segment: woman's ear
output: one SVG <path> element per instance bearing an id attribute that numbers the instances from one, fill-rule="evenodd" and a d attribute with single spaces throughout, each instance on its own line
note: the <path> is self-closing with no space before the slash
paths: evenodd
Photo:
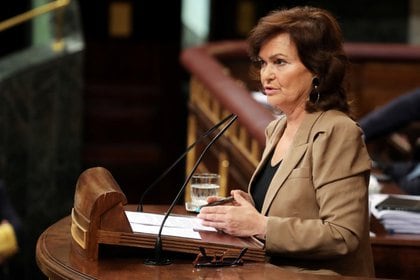
<path id="1" fill-rule="evenodd" d="M 312 85 L 315 87 L 319 86 L 319 78 L 316 76 L 314 76 L 312 80 Z"/>

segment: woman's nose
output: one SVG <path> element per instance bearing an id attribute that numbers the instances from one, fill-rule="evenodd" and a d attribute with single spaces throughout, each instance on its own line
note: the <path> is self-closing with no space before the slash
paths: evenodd
<path id="1" fill-rule="evenodd" d="M 262 68 L 260 73 L 262 82 L 263 81 L 269 81 L 274 79 L 275 77 L 275 75 L 271 66 L 269 65 L 265 66 L 267 67 Z"/>

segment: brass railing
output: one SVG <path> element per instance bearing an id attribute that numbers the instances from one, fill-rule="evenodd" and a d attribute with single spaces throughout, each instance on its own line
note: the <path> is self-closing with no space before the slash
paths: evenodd
<path id="1" fill-rule="evenodd" d="M 71 0 L 56 0 L 56 1 L 45 4 L 23 13 L 15 16 L 4 21 L 0 22 L 0 32 L 1 32 L 15 26 L 30 20 L 36 17 L 49 12 L 53 11 L 58 10 L 67 6 L 70 4 Z M 59 22 L 56 25 L 55 35 L 56 33 L 55 39 L 52 46 L 53 50 L 58 51 L 63 48 L 62 33 L 61 31 L 63 22 Z"/>
<path id="2" fill-rule="evenodd" d="M 231 114 L 218 100 L 213 98 L 208 88 L 197 79 L 192 77 L 190 87 L 190 105 L 195 107 L 214 125 L 227 116 Z M 256 167 L 260 158 L 263 147 L 255 138 L 250 136 L 246 127 L 235 122 L 225 133 L 224 138 L 231 142 L 233 147 L 239 151 L 252 166 L 254 168 Z M 220 149 L 217 158 L 218 173 L 221 179 L 220 184 L 220 192 L 222 196 L 228 194 L 229 174 L 229 170 L 231 158 L 226 150 Z M 197 116 L 193 114 L 189 114 L 188 123 L 187 141 L 188 147 L 197 140 L 198 123 Z M 192 169 L 197 157 L 196 151 L 194 149 L 187 157 L 187 164 L 186 169 L 188 175 Z M 203 170 L 207 167 L 203 164 L 202 171 L 208 172 L 210 170 Z M 189 190 L 187 190 L 186 197 L 189 197 Z"/>
<path id="3" fill-rule="evenodd" d="M 191 80 L 190 93 L 190 102 L 199 108 L 213 124 L 215 124 L 231 113 L 216 99 L 213 97 L 208 88 L 197 79 L 193 77 Z M 249 134 L 248 130 L 245 126 L 238 124 L 234 124 L 233 127 L 226 131 L 225 135 L 246 158 L 250 162 L 256 167 L 261 157 L 262 145 L 253 137 Z"/>

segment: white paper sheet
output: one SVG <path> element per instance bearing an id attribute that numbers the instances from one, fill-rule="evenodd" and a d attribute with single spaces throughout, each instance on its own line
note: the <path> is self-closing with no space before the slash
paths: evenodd
<path id="1" fill-rule="evenodd" d="M 165 222 L 164 226 L 162 230 L 162 235 L 171 236 L 190 238 L 197 239 L 201 239 L 199 231 L 212 231 L 216 232 L 217 230 L 212 227 L 206 227 L 201 224 L 201 220 L 194 216 L 186 216 L 170 215 Z M 164 217 L 165 216 L 161 214 L 147 213 L 141 212 L 125 211 L 127 217 L 133 232 L 154 234 L 158 234 L 160 228 Z"/>

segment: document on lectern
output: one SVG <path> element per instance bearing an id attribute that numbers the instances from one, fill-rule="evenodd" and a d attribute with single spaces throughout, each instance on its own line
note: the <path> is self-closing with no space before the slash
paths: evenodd
<path id="1" fill-rule="evenodd" d="M 162 229 L 162 233 L 163 249 L 171 251 L 197 254 L 198 248 L 201 247 L 211 251 L 224 251 L 228 250 L 232 253 L 238 253 L 244 248 L 248 248 L 247 252 L 243 259 L 255 261 L 265 261 L 266 257 L 263 243 L 254 237 L 237 237 L 221 232 L 214 228 L 203 226 L 197 216 L 172 214 L 167 218 Z M 156 239 L 165 216 L 164 214 L 137 212 L 125 210 L 125 214 L 132 230 L 132 234 L 120 233 L 115 233 L 119 238 L 114 238 L 118 244 L 136 244 L 136 246 L 147 248 L 154 248 Z"/>
<path id="2" fill-rule="evenodd" d="M 198 239 L 202 239 L 200 235 L 199 231 L 217 232 L 217 229 L 211 227 L 203 226 L 200 219 L 195 216 L 179 215 L 169 215 L 162 230 L 162 235 Z M 127 217 L 130 224 L 131 228 L 134 233 L 139 233 L 158 234 L 165 215 L 161 214 L 139 212 L 125 211 Z"/>

